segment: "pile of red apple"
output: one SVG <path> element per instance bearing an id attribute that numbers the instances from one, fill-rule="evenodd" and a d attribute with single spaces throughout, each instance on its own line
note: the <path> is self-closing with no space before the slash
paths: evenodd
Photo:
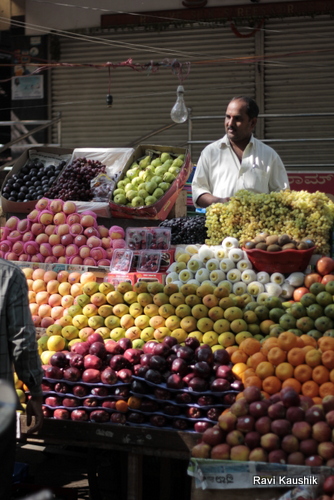
<path id="1" fill-rule="evenodd" d="M 192 456 L 199 458 L 207 458 L 227 460 L 265 462 L 297 465 L 320 466 L 324 465 L 332 467 L 334 463 L 334 396 L 325 396 L 322 405 L 314 404 L 311 398 L 297 394 L 292 388 L 285 388 L 280 393 L 273 395 L 268 399 L 262 399 L 260 390 L 253 386 L 244 389 L 243 396 L 234 403 L 229 410 L 222 413 L 216 425 L 204 431 L 200 442 L 192 450 Z"/>
<path id="2" fill-rule="evenodd" d="M 244 388 L 240 381 L 236 381 L 231 369 L 229 354 L 223 349 L 212 351 L 211 347 L 205 344 L 201 345 L 195 337 L 188 337 L 185 341 L 185 345 L 180 345 L 174 337 L 167 336 L 161 343 L 150 341 L 143 345 L 143 353 L 138 364 L 134 366 L 134 379 L 131 385 L 131 391 L 133 395 L 141 398 L 141 404 L 131 413 L 130 420 L 134 423 L 148 423 L 155 426 L 164 427 L 171 427 L 183 430 L 193 429 L 197 432 L 202 432 L 216 423 L 223 409 L 234 403 L 237 394 Z"/>
<path id="3" fill-rule="evenodd" d="M 88 210 L 79 214 L 74 202 L 41 198 L 36 204 L 35 209 L 30 212 L 25 219 L 20 220 L 17 216 L 12 216 L 6 221 L 5 226 L 0 228 L 0 257 L 14 261 L 22 261 L 44 263 L 58 263 L 93 266 L 110 266 L 114 248 L 125 248 L 124 230 L 118 226 L 114 226 L 109 229 L 97 223 L 97 215 L 93 212 Z"/>
<path id="4" fill-rule="evenodd" d="M 131 339 L 126 338 L 104 341 L 100 334 L 92 333 L 86 341 L 73 344 L 70 351 L 58 351 L 51 356 L 49 364 L 43 365 L 44 375 L 43 384 L 45 417 L 100 422 L 147 424 L 157 427 L 173 427 L 178 429 L 202 432 L 216 423 L 223 410 L 235 402 L 236 395 L 243 389 L 242 383 L 235 380 L 231 370 L 229 355 L 224 349 L 213 351 L 209 345 L 200 345 L 196 338 L 189 338 L 184 346 L 179 345 L 174 337 L 166 337 L 161 343 L 147 342 L 142 349 L 133 348 Z M 118 411 L 117 402 L 120 398 L 130 404 L 125 411 Z"/>

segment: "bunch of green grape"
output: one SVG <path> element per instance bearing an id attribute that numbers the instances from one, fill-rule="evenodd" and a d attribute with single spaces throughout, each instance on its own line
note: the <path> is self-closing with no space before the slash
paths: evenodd
<path id="1" fill-rule="evenodd" d="M 266 194 L 257 194 L 244 190 L 240 190 L 232 197 L 228 203 L 223 204 L 219 203 L 209 206 L 206 211 L 206 218 L 207 236 L 206 245 L 218 245 L 225 237 L 232 236 L 238 239 L 241 244 L 246 241 L 252 239 L 261 232 L 266 232 L 270 234 L 287 234 L 298 241 L 304 238 L 311 238 L 315 243 L 317 253 L 329 254 L 330 248 L 330 237 L 334 222 L 334 202 L 324 193 L 320 192 L 310 193 L 306 191 L 298 191 L 288 190 Z"/>

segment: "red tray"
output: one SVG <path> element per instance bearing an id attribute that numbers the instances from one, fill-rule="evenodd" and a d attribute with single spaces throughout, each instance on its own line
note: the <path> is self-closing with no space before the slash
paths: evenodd
<path id="1" fill-rule="evenodd" d="M 303 272 L 307 267 L 314 251 L 315 247 L 311 247 L 311 248 L 304 250 L 289 249 L 276 252 L 270 252 L 258 249 L 247 249 L 243 248 L 254 268 L 258 271 L 265 271 L 269 273 L 278 272 L 284 274 L 299 271 Z"/>

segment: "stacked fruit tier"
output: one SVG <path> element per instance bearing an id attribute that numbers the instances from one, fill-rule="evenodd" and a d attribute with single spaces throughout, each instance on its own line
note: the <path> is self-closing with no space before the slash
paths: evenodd
<path id="1" fill-rule="evenodd" d="M 181 390 L 168 388 L 167 383 L 156 384 L 149 382 L 142 378 L 134 376 L 131 386 L 131 392 L 134 397 L 138 398 L 138 408 L 132 408 L 127 418 L 129 423 L 150 425 L 158 427 L 164 427 L 175 428 L 179 430 L 194 430 L 197 432 L 202 432 L 207 428 L 217 423 L 219 417 L 224 410 L 229 407 L 235 400 L 238 390 L 231 390 L 220 392 L 207 391 L 203 392 L 199 392 L 193 391 L 186 387 Z"/>
<path id="2" fill-rule="evenodd" d="M 129 384 L 123 383 L 117 383 L 110 387 L 102 383 L 91 384 L 82 382 L 72 382 L 65 379 L 59 380 L 44 377 L 43 381 L 44 407 L 44 414 L 50 418 L 64 419 L 77 421 L 106 422 L 113 422 L 118 423 L 120 410 L 124 410 L 124 398 L 127 398 L 129 394 Z"/>

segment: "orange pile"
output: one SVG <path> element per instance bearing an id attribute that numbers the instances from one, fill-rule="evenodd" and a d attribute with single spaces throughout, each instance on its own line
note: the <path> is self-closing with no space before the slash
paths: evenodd
<path id="1" fill-rule="evenodd" d="M 228 348 L 233 365 L 233 372 L 237 378 L 243 381 L 245 387 L 256 386 L 260 388 L 266 398 L 285 387 L 292 387 L 300 394 L 311 397 L 315 403 L 320 403 L 326 395 L 334 395 L 334 337 L 322 337 L 318 341 L 307 335 L 297 337 L 294 333 L 287 331 L 282 333 L 277 337 L 270 337 L 262 343 L 253 338 L 245 338 L 237 348 Z"/>

